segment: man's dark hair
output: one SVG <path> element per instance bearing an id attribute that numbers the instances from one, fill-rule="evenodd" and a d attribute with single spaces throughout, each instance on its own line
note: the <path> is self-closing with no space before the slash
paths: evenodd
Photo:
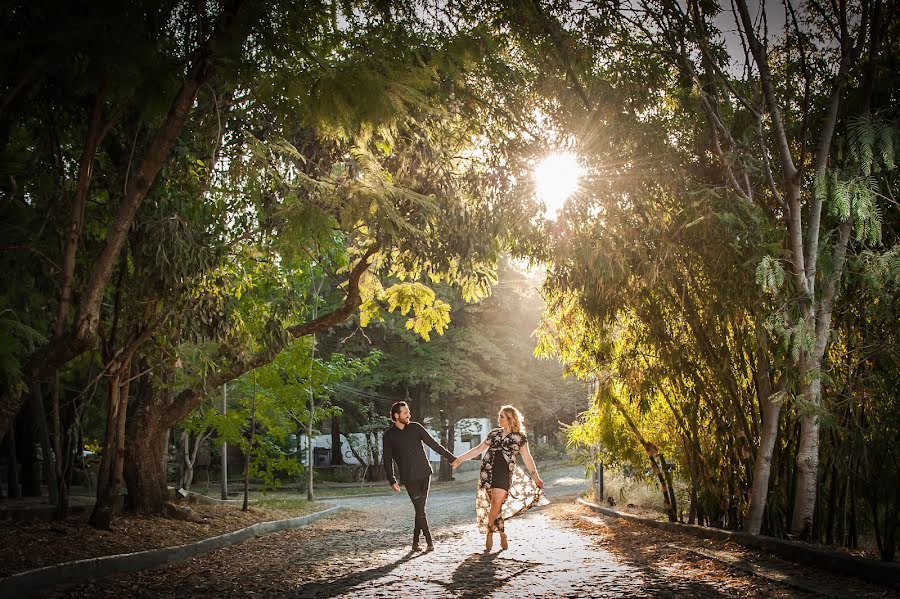
<path id="1" fill-rule="evenodd" d="M 398 401 L 391 405 L 390 419 L 395 422 L 397 416 L 400 412 L 403 407 L 408 407 L 407 402 L 403 401 Z"/>

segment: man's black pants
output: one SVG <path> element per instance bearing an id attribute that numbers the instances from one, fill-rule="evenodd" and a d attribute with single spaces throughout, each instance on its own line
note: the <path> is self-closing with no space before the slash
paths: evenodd
<path id="1" fill-rule="evenodd" d="M 413 543 L 418 543 L 420 534 L 422 533 L 427 544 L 432 544 L 432 539 L 428 525 L 425 507 L 430 484 L 430 476 L 420 479 L 405 482 L 406 489 L 413 504 L 415 511 L 415 521 L 413 539 Z"/>

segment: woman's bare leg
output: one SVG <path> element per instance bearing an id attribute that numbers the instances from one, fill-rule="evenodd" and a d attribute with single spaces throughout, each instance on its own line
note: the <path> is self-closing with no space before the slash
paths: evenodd
<path id="1" fill-rule="evenodd" d="M 498 488 L 490 488 L 491 502 L 491 506 L 488 517 L 488 522 L 489 530 L 486 539 L 486 549 L 490 550 L 492 546 L 492 536 L 494 523 L 499 516 L 503 504 L 508 494 L 506 490 Z M 501 545 L 505 550 L 508 546 L 506 540 L 506 536 L 505 531 L 500 530 L 501 540 Z"/>

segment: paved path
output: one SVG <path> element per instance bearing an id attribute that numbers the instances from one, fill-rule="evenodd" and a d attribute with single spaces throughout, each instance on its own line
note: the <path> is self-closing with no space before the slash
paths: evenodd
<path id="1" fill-rule="evenodd" d="M 571 500 L 585 485 L 580 471 L 570 468 L 545 473 L 551 505 L 508 522 L 510 550 L 483 553 L 483 539 L 474 525 L 474 488 L 434 491 L 427 507 L 437 550 L 430 553 L 409 553 L 413 510 L 405 492 L 388 496 L 344 499 L 342 515 L 315 523 L 308 527 L 257 539 L 167 568 L 112 578 L 55 593 L 59 597 L 224 597 L 247 596 L 288 598 L 303 597 L 659 597 L 803 597 L 814 596 L 793 585 L 741 571 L 722 560 L 711 559 L 698 540 L 596 515 Z M 891 596 L 884 589 L 873 589 L 852 581 L 836 579 L 819 589 L 838 596 Z"/>

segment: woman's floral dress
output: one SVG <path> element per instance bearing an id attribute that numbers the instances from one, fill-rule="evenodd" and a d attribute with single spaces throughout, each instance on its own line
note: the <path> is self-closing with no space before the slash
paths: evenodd
<path id="1" fill-rule="evenodd" d="M 515 462 L 521 448 L 527 443 L 527 438 L 523 433 L 511 432 L 504 439 L 502 428 L 497 428 L 490 431 L 486 439 L 489 443 L 489 447 L 482 457 L 479 484 L 476 495 L 476 509 L 478 529 L 482 534 L 489 531 L 488 520 L 491 505 L 490 496 L 494 452 L 501 452 L 510 470 L 510 487 L 509 492 L 501 508 L 500 515 L 489 528 L 494 531 L 504 531 L 504 520 L 518 515 L 535 506 L 545 505 L 549 502 L 535 483 Z"/>

